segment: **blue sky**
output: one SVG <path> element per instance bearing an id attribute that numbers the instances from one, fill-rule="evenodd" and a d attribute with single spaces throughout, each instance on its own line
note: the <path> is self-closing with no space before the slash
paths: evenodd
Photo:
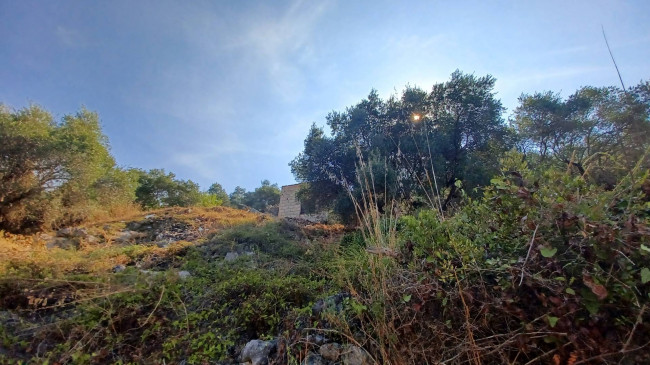
<path id="1" fill-rule="evenodd" d="M 457 1 L 443 0 L 415 1 L 167 1 L 163 0 L 61 1 L 0 0 L 0 102 L 19 109 L 33 102 L 44 107 L 58 117 L 78 111 L 83 106 L 99 113 L 117 163 L 125 167 L 164 168 L 181 178 L 196 181 L 205 189 L 213 182 L 220 182 L 230 193 L 237 184 L 251 190 L 265 178 L 282 185 L 294 183 L 288 164 L 302 149 L 304 137 L 313 121 L 323 126 L 327 113 L 357 103 L 375 87 L 383 98 L 402 90 L 407 83 L 429 90 L 434 83 L 445 81 L 456 68 L 468 73 L 495 75 L 498 95 L 509 112 L 516 106 L 519 94 L 552 89 L 567 97 L 582 85 L 606 86 L 619 84 L 600 31 L 603 24 L 624 80 L 629 87 L 650 76 L 650 1 Z"/>

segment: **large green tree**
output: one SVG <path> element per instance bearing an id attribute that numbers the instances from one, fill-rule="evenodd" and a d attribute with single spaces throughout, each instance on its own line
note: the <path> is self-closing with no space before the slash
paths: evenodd
<path id="1" fill-rule="evenodd" d="M 215 182 L 209 187 L 207 192 L 208 194 L 216 196 L 219 201 L 220 201 L 222 205 L 224 205 L 228 206 L 229 204 L 229 197 L 227 193 L 224 188 L 220 184 Z"/>
<path id="2" fill-rule="evenodd" d="M 618 178 L 633 168 L 648 151 L 650 144 L 650 87 L 648 82 L 643 82 L 627 91 L 614 87 L 583 87 L 565 99 L 552 92 L 537 93 L 520 97 L 520 104 L 516 110 L 511 121 L 521 140 L 521 148 L 529 155 L 529 159 L 535 159 L 542 164 L 560 164 L 572 166 L 578 173 L 594 178 L 597 182 L 612 186 Z M 647 159 L 641 163 L 648 167 Z"/>
<path id="3" fill-rule="evenodd" d="M 175 173 L 165 173 L 164 169 L 153 169 L 147 172 L 141 171 L 138 182 L 138 186 L 135 192 L 137 202 L 141 204 L 143 208 L 149 209 L 172 206 L 187 206 L 196 205 L 201 202 L 202 196 L 199 185 L 189 180 L 176 179 Z"/>
<path id="4" fill-rule="evenodd" d="M 116 165 L 109 151 L 107 137 L 102 133 L 97 113 L 84 109 L 73 115 L 66 115 L 58 123 L 45 109 L 32 105 L 17 111 L 5 106 L 0 106 L 0 178 L 0 228 L 15 231 L 52 225 L 66 224 L 85 219 L 90 213 L 92 206 L 100 203 L 111 204 L 128 200 L 132 193 L 133 184 Z"/>
<path id="5" fill-rule="evenodd" d="M 316 208 L 333 207 L 342 215 L 349 217 L 352 206 L 348 197 L 359 193 L 366 178 L 371 178 L 374 192 L 383 201 L 395 199 L 424 201 L 443 210 L 458 194 L 459 179 L 468 189 L 486 184 L 493 173 L 497 171 L 499 153 L 511 146 L 511 136 L 502 119 L 503 108 L 493 92 L 495 80 L 492 76 L 477 77 L 456 71 L 447 82 L 434 85 L 430 93 L 414 87 L 407 87 L 400 97 L 394 96 L 384 102 L 374 90 L 366 99 L 342 112 L 332 112 L 325 118 L 332 135 L 327 135 L 324 129 L 313 125 L 306 138 L 303 152 L 289 164 L 298 181 L 310 183 L 298 194 L 303 200 L 312 202 Z"/>

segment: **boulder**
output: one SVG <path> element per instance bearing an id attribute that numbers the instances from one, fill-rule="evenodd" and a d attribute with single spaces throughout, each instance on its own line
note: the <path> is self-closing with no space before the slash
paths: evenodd
<path id="1" fill-rule="evenodd" d="M 178 275 L 181 280 L 184 280 L 190 277 L 191 277 L 191 273 L 183 270 L 178 272 Z"/>
<path id="2" fill-rule="evenodd" d="M 119 236 L 114 239 L 115 241 L 119 243 L 123 243 L 134 240 L 143 236 L 144 234 L 139 232 L 128 230 L 121 232 Z"/>
<path id="3" fill-rule="evenodd" d="M 127 269 L 126 268 L 124 265 L 117 265 L 112 268 L 112 272 L 117 273 L 122 272 Z"/>
<path id="4" fill-rule="evenodd" d="M 88 237 L 88 234 L 86 229 L 82 228 L 65 228 L 58 230 L 56 234 L 57 237 L 70 238 L 84 238 Z"/>
<path id="5" fill-rule="evenodd" d="M 325 344 L 320 347 L 319 352 L 322 357 L 327 360 L 332 361 L 338 361 L 339 358 L 341 354 L 342 348 L 340 344 L 336 343 L 328 343 L 330 344 Z"/>
<path id="6" fill-rule="evenodd" d="M 308 342 L 319 346 L 324 344 L 328 341 L 327 340 L 323 335 L 317 334 L 312 334 L 307 336 L 306 341 Z"/>
<path id="7" fill-rule="evenodd" d="M 371 360 L 369 356 L 366 351 L 359 347 L 354 345 L 347 345 L 341 353 L 341 359 L 343 365 L 371 365 Z"/>
<path id="8" fill-rule="evenodd" d="M 302 365 L 325 365 L 325 362 L 323 358 L 319 355 L 312 352 L 309 352 L 309 353 L 305 359 L 303 360 Z"/>
<path id="9" fill-rule="evenodd" d="M 245 362 L 249 362 L 253 365 L 267 365 L 269 361 L 269 357 L 274 350 L 276 349 L 277 345 L 276 341 L 251 340 L 247 343 L 242 351 L 241 356 L 241 361 Z"/>
<path id="10" fill-rule="evenodd" d="M 80 249 L 80 242 L 79 238 L 71 238 L 57 237 L 45 242 L 48 249 L 58 248 L 65 249 Z"/>

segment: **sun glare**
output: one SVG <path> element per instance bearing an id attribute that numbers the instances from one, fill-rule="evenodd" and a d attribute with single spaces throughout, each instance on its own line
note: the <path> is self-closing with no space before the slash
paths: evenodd
<path id="1" fill-rule="evenodd" d="M 421 119 L 421 115 L 417 114 L 413 114 L 412 119 L 417 122 L 418 121 Z"/>

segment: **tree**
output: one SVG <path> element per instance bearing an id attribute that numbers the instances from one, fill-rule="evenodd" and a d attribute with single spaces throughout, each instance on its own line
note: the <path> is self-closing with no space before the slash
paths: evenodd
<path id="1" fill-rule="evenodd" d="M 102 134 L 98 114 L 84 109 L 74 115 L 66 115 L 57 123 L 48 112 L 34 104 L 16 112 L 5 106 L 0 106 L 0 197 L 0 228 L 15 231 L 54 225 L 73 223 L 87 218 L 90 213 L 89 207 L 101 201 L 108 202 L 108 190 L 100 188 L 118 175 L 119 171 L 109 151 L 107 138 Z M 119 184 L 113 179 L 113 192 L 119 188 L 119 194 L 129 195 L 130 184 Z"/>
<path id="2" fill-rule="evenodd" d="M 598 182 L 610 186 L 637 164 L 647 151 L 650 144 L 650 101 L 648 97 L 648 82 L 638 84 L 627 92 L 615 87 L 583 87 L 564 100 L 557 94 L 549 92 L 520 96 L 520 106 L 515 110 L 512 122 L 522 141 L 521 149 L 532 156 L 537 156 L 539 163 L 557 163 L 574 168 L 578 173 L 592 177 Z"/>
<path id="3" fill-rule="evenodd" d="M 167 173 L 162 169 L 153 169 L 148 172 L 142 171 L 138 181 L 139 184 L 135 192 L 137 202 L 141 204 L 143 208 L 151 209 L 156 208 L 172 206 L 190 206 L 199 204 L 202 198 L 199 185 L 189 180 L 178 180 L 173 173 Z"/>
<path id="4" fill-rule="evenodd" d="M 229 196 L 230 201 L 233 206 L 241 208 L 244 204 L 244 200 L 247 194 L 246 189 L 239 186 L 237 186 L 234 190 Z"/>
<path id="5" fill-rule="evenodd" d="M 278 204 L 279 204 L 281 192 L 277 184 L 271 184 L 269 180 L 263 180 L 260 187 L 256 188 L 253 192 L 246 193 L 244 200 L 244 204 L 261 212 L 277 214 Z"/>
<path id="6" fill-rule="evenodd" d="M 229 205 L 229 197 L 227 193 L 220 184 L 215 182 L 209 188 L 207 192 L 209 194 L 214 195 L 216 196 L 218 200 L 220 200 L 222 205 Z"/>
<path id="7" fill-rule="evenodd" d="M 495 80 L 492 76 L 478 77 L 455 71 L 448 82 L 435 84 L 430 94 L 414 87 L 407 87 L 399 98 L 394 96 L 383 102 L 373 89 L 366 99 L 342 112 L 332 112 L 325 118 L 332 135 L 326 135 L 324 129 L 313 125 L 305 141 L 304 150 L 290 164 L 293 173 L 298 181 L 310 183 L 299 193 L 299 198 L 321 208 L 335 208 L 340 215 L 349 217 L 352 205 L 345 201 L 362 190 L 359 184 L 360 173 L 374 176 L 375 191 L 384 202 L 394 199 L 410 201 L 424 199 L 428 204 L 443 208 L 458 195 L 459 179 L 468 190 L 488 183 L 492 174 L 498 171 L 498 154 L 511 146 L 511 136 L 501 117 L 503 110 L 493 91 Z M 362 160 L 367 169 L 358 169 Z"/>

